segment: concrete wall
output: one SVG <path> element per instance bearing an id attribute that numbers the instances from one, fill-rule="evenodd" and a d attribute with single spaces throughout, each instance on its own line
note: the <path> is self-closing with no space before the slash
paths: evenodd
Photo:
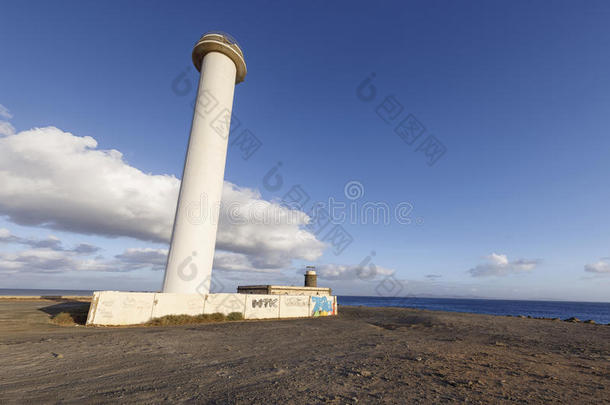
<path id="1" fill-rule="evenodd" d="M 280 316 L 279 310 L 280 306 L 280 296 L 267 294 L 243 294 L 246 298 L 246 302 L 244 318 L 247 319 L 262 319 L 279 318 Z"/>
<path id="2" fill-rule="evenodd" d="M 332 296 L 312 296 L 310 303 L 310 310 L 309 315 L 313 317 L 335 315 L 336 309 L 336 297 Z"/>
<path id="3" fill-rule="evenodd" d="M 216 294 L 210 294 L 206 295 L 203 311 L 204 314 L 221 313 L 227 315 L 233 312 L 238 312 L 243 315 L 246 303 L 245 294 L 227 293 L 218 293 Z"/>
<path id="4" fill-rule="evenodd" d="M 280 304 L 279 317 L 308 317 L 310 313 L 310 303 L 311 299 L 310 296 L 294 296 L 280 295 Z"/>
<path id="5" fill-rule="evenodd" d="M 165 293 L 155 293 L 151 317 L 156 318 L 174 314 L 198 315 L 202 313 L 204 309 L 204 301 L 200 294 L 187 294 Z"/>
<path id="6" fill-rule="evenodd" d="M 152 318 L 153 305 L 154 301 L 155 293 L 137 293 L 129 292 L 101 291 L 94 293 L 87 321 L 87 324 L 109 325 L 122 325 L 137 324 L 146 322 Z"/>
<path id="7" fill-rule="evenodd" d="M 325 316 L 337 314 L 336 296 L 328 296 L 279 295 L 226 293 L 201 295 L 197 294 L 151 293 L 143 293 L 108 291 L 94 292 L 87 320 L 87 325 L 131 325 L 144 323 L 154 318 L 169 315 L 178 315 L 183 314 L 192 315 L 218 313 L 228 314 L 234 312 L 241 313 L 245 319 L 269 319 Z"/>

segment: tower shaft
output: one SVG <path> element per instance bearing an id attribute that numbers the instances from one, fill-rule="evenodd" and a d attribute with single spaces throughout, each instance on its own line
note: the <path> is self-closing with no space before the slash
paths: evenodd
<path id="1" fill-rule="evenodd" d="M 224 37 L 214 34 L 212 35 L 215 48 L 201 50 L 201 44 L 208 48 L 210 41 L 206 40 L 209 34 L 204 36 L 196 46 L 193 55 L 195 64 L 201 71 L 195 108 L 183 173 L 162 292 L 173 293 L 196 293 L 205 294 L 209 292 L 219 216 L 235 83 L 239 76 L 234 55 L 227 56 L 222 48 L 218 49 L 215 36 Z"/>

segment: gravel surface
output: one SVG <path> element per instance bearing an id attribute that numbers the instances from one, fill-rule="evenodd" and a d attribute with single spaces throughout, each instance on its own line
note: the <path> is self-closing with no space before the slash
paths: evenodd
<path id="1" fill-rule="evenodd" d="M 222 404 L 404 403 L 605 403 L 610 397 L 610 326 L 557 321 L 392 308 L 339 307 L 339 317 L 265 321 L 248 321 L 168 327 L 138 327 L 106 328 L 54 325 L 49 322 L 50 314 L 88 304 L 41 301 L 0 301 L 0 403 L 75 403 L 92 402 L 157 403 L 162 401 Z"/>

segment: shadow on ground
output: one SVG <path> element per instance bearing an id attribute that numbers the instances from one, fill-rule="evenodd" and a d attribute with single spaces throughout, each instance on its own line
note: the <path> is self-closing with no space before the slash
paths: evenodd
<path id="1" fill-rule="evenodd" d="M 81 325 L 85 325 L 90 305 L 90 302 L 84 302 L 76 300 L 67 300 L 63 299 L 62 302 L 41 308 L 39 310 L 51 316 L 51 319 L 61 313 L 68 313 L 75 323 Z M 58 298 L 57 301 L 61 301 Z"/>

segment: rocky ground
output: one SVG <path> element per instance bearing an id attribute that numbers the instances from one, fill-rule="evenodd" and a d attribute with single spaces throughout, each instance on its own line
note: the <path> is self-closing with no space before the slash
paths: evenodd
<path id="1" fill-rule="evenodd" d="M 97 328 L 78 326 L 64 327 L 49 323 L 50 315 L 71 306 L 75 308 L 84 304 L 43 301 L 0 302 L 0 403 L 100 402 L 155 403 L 159 401 L 244 404 L 307 403 L 444 403 L 463 402 L 486 403 L 607 403 L 610 396 L 610 326 L 556 321 L 404 309 L 340 307 L 340 316 L 330 318 L 266 321 L 250 321 L 170 327 Z"/>

